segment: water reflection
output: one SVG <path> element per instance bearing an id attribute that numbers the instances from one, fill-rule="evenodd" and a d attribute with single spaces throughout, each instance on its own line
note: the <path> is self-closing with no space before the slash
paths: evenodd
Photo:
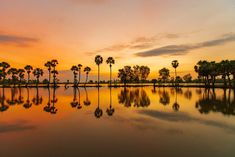
<path id="1" fill-rule="evenodd" d="M 160 105 L 172 108 L 172 111 L 180 111 L 184 109 L 185 101 L 189 101 L 187 103 L 196 104 L 194 108 L 202 114 L 207 114 L 211 112 L 217 113 L 221 113 L 224 115 L 235 115 L 235 94 L 234 90 L 218 89 L 204 89 L 196 88 L 198 89 L 184 88 L 152 88 L 154 89 L 146 88 L 120 88 L 116 89 L 110 88 L 93 88 L 88 90 L 85 88 L 71 88 L 66 90 L 70 94 L 68 98 L 66 103 L 70 104 L 72 108 L 79 109 L 86 107 L 92 106 L 91 100 L 97 97 L 97 106 L 93 107 L 94 116 L 97 118 L 101 118 L 103 115 L 103 110 L 100 103 L 104 101 L 106 105 L 105 110 L 107 116 L 113 116 L 115 112 L 114 106 L 118 104 L 127 108 L 131 107 L 138 108 L 147 108 L 157 102 L 152 100 L 157 98 L 157 101 Z M 30 109 L 33 105 L 38 106 L 43 105 L 42 110 L 48 113 L 53 114 L 57 114 L 58 110 L 57 106 L 58 100 L 64 93 L 60 93 L 59 97 L 57 99 L 57 90 L 60 88 L 23 88 L 20 87 L 16 88 L 1 88 L 0 92 L 0 111 L 3 112 L 16 105 L 22 105 L 26 109 Z M 100 100 L 101 94 L 102 92 L 102 96 L 105 95 L 104 100 Z M 117 94 L 113 94 L 112 90 L 115 90 Z M 89 95 L 92 97 L 90 101 Z M 115 104 L 112 104 L 114 100 Z M 153 104 L 150 102 L 154 102 Z"/>
<path id="2" fill-rule="evenodd" d="M 233 100 L 231 100 L 231 93 L 232 93 L 231 89 L 227 90 L 225 89 L 223 90 L 223 94 L 221 97 L 217 97 L 217 95 L 214 89 L 205 89 L 203 93 L 200 93 L 201 97 L 200 98 L 196 103 L 196 107 L 200 113 L 205 114 L 207 114 L 211 112 L 218 112 L 223 114 L 224 115 L 235 115 L 235 91 L 233 91 Z"/>
<path id="3" fill-rule="evenodd" d="M 98 105 L 96 109 L 95 110 L 94 114 L 96 118 L 98 118 L 102 117 L 103 113 L 102 109 L 100 107 L 100 88 L 99 87 L 97 88 L 98 92 Z"/>
<path id="4" fill-rule="evenodd" d="M 148 107 L 150 104 L 150 99 L 147 94 L 145 90 L 143 88 L 139 89 L 140 88 L 135 89 L 131 89 L 123 88 L 125 89 L 121 90 L 120 94 L 118 96 L 119 103 L 124 105 L 126 107 L 132 107 L 130 106 L 137 107 Z"/>
<path id="5" fill-rule="evenodd" d="M 48 100 L 47 104 L 44 108 L 44 111 L 52 114 L 56 114 L 58 110 L 55 105 L 57 105 L 55 104 L 59 101 L 58 100 L 56 97 L 56 88 L 53 88 L 53 92 L 52 101 L 51 98 L 51 88 L 48 88 Z"/>
<path id="6" fill-rule="evenodd" d="M 106 113 L 110 116 L 112 116 L 114 114 L 115 110 L 112 106 L 112 89 L 110 86 L 109 91 L 110 92 L 109 99 L 109 104 L 110 104 L 108 109 L 107 107 Z"/>

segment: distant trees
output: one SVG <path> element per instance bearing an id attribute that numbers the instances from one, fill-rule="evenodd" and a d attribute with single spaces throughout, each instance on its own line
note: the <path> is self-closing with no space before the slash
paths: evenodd
<path id="1" fill-rule="evenodd" d="M 218 63 L 214 61 L 210 62 L 209 62 L 205 60 L 204 61 L 200 61 L 196 64 L 194 68 L 196 70 L 194 71 L 198 73 L 198 78 L 203 80 L 206 86 L 210 86 L 210 85 L 214 86 L 216 81 L 217 77 L 221 77 L 225 86 L 227 86 L 227 81 L 230 88 L 232 85 L 230 76 L 233 75 L 233 79 L 235 79 L 234 74 L 235 65 L 234 60 L 228 61 L 230 60 L 222 60 L 222 61 Z M 233 82 L 235 83 L 235 81 Z M 235 88 L 235 84 L 234 85 Z"/>
<path id="2" fill-rule="evenodd" d="M 165 82 L 169 79 L 170 75 L 170 73 L 169 69 L 165 68 L 163 68 L 159 70 L 159 74 L 160 78 L 163 82 Z"/>
<path id="3" fill-rule="evenodd" d="M 183 76 L 183 80 L 188 83 L 191 82 L 192 82 L 192 78 L 191 74 L 187 74 Z"/>
<path id="4" fill-rule="evenodd" d="M 124 66 L 124 68 L 120 69 L 119 69 L 118 73 L 118 77 L 122 83 L 124 83 L 125 86 L 127 83 L 134 82 L 139 82 L 141 80 L 142 82 L 146 80 L 147 79 L 149 74 L 150 74 L 150 68 L 147 66 L 141 66 L 135 65 L 137 66 L 133 66 L 133 70 L 131 66 Z"/>

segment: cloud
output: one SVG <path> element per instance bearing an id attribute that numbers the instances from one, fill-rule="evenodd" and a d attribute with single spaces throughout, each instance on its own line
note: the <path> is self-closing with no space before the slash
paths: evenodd
<path id="1" fill-rule="evenodd" d="M 155 36 L 149 37 L 139 37 L 129 42 L 125 43 L 117 44 L 101 49 L 98 50 L 93 52 L 87 52 L 88 55 L 93 55 L 99 53 L 114 52 L 118 52 L 123 51 L 128 49 L 129 50 L 139 50 L 148 49 L 154 47 L 156 44 L 156 42 L 162 39 L 168 38 L 169 39 L 179 38 L 179 35 L 177 34 L 170 34 L 164 33 L 166 34 L 160 34 Z"/>
<path id="2" fill-rule="evenodd" d="M 226 43 L 235 41 L 235 34 L 231 33 L 232 34 L 227 34 L 217 39 L 203 42 L 195 44 L 181 45 L 170 45 L 154 49 L 142 52 L 139 52 L 135 54 L 136 56 L 143 57 L 159 56 L 166 55 L 183 55 L 188 53 L 193 50 L 201 48 L 211 47 L 221 45 L 227 44 Z"/>
<path id="3" fill-rule="evenodd" d="M 38 42 L 39 40 L 35 38 L 25 37 L 21 36 L 23 37 L 11 35 L 0 34 L 0 44 L 13 44 L 19 46 L 28 46 L 33 43 Z"/>
<path id="4" fill-rule="evenodd" d="M 103 4 L 109 1 L 110 0 L 71 0 L 71 1 L 81 4 Z"/>
<path id="5" fill-rule="evenodd" d="M 138 111 L 138 113 L 157 119 L 164 120 L 162 121 L 179 122 L 195 122 L 206 125 L 213 126 L 211 127 L 216 127 L 228 130 L 232 132 L 235 132 L 235 126 L 233 125 L 228 125 L 228 124 L 216 121 L 202 119 L 200 118 L 193 117 L 190 115 L 186 113 L 180 112 L 176 112 L 172 113 L 162 112 L 151 110 L 140 110 L 142 111 Z"/>
<path id="6" fill-rule="evenodd" d="M 27 130 L 35 129 L 36 127 L 32 125 L 27 124 L 27 122 L 23 121 L 19 121 L 12 124 L 2 123 L 1 122 L 0 129 L 0 134 L 3 133 L 13 132 L 17 132 Z"/>

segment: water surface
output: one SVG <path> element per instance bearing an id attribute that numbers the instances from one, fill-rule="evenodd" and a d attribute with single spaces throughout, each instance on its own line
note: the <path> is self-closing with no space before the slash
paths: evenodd
<path id="1" fill-rule="evenodd" d="M 184 88 L 180 89 L 168 88 L 154 88 L 150 87 L 140 88 L 99 88 L 83 88 L 75 89 L 71 88 L 67 89 L 62 87 L 55 89 L 37 88 L 10 88 L 0 89 L 1 102 L 0 109 L 0 157 L 14 157 L 18 156 L 23 157 L 45 157 L 105 156 L 113 157 L 128 156 L 182 156 L 199 157 L 197 156 L 232 157 L 235 155 L 235 151 L 234 147 L 235 143 L 235 94 L 233 90 L 226 90 L 220 89 L 210 90 L 195 88 Z"/>

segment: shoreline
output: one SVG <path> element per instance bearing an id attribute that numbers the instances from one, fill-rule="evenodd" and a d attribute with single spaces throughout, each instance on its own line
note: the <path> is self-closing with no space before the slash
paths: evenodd
<path id="1" fill-rule="evenodd" d="M 100 84 L 99 87 L 101 88 L 104 87 L 121 88 L 123 88 L 128 87 L 126 88 L 135 87 L 137 88 L 142 87 L 151 87 L 155 88 L 162 87 L 166 87 L 183 88 L 213 88 L 230 89 L 235 89 L 235 87 L 233 86 L 216 85 L 214 86 L 207 86 L 200 84 L 180 84 L 176 86 L 174 85 L 169 84 L 153 85 L 152 83 L 146 84 L 129 84 L 125 85 L 123 84 L 119 84 L 111 85 L 111 86 L 107 83 L 105 84 Z M 0 85 L 0 88 L 36 88 L 57 88 L 62 87 L 67 88 L 74 87 L 73 84 L 65 85 L 67 84 L 61 83 L 59 84 L 57 84 L 57 86 L 52 85 L 48 86 L 47 84 L 39 84 L 38 86 L 36 85 L 14 85 L 4 85 L 6 86 Z M 98 86 L 99 85 L 94 84 L 89 84 L 85 86 L 83 85 L 79 85 L 74 88 L 76 88 L 97 88 Z"/>

